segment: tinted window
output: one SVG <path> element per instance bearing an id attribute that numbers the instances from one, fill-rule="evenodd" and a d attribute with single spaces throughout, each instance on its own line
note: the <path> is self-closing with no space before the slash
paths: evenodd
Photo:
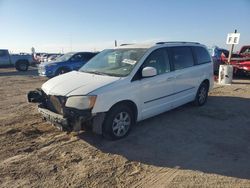
<path id="1" fill-rule="evenodd" d="M 83 61 L 83 56 L 85 55 L 81 54 L 77 54 L 75 55 L 71 58 L 72 63 L 73 62 L 76 62 Z"/>
<path id="2" fill-rule="evenodd" d="M 194 65 L 194 62 L 192 52 L 190 47 L 172 47 L 171 49 L 172 53 L 172 57 L 175 70 L 179 70 L 185 68 L 190 67 Z"/>
<path id="3" fill-rule="evenodd" d="M 197 60 L 197 64 L 202 64 L 211 62 L 210 56 L 206 49 L 202 47 L 193 47 Z"/>
<path id="4" fill-rule="evenodd" d="M 84 54 L 84 59 L 83 57 L 84 61 L 88 61 L 97 54 L 95 53 L 88 53 Z"/>
<path id="5" fill-rule="evenodd" d="M 7 50 L 0 50 L 0 56 L 2 57 L 8 55 Z"/>
<path id="6" fill-rule="evenodd" d="M 163 48 L 159 49 L 158 49 L 152 52 L 145 61 L 143 65 L 143 69 L 145 67 L 153 67 L 157 70 L 157 74 L 161 74 L 163 73 L 170 72 L 170 65 L 168 55 L 165 49 Z"/>

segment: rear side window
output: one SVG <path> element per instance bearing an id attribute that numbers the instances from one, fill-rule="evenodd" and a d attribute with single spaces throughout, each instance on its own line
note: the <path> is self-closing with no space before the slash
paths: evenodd
<path id="1" fill-rule="evenodd" d="M 194 61 L 191 48 L 189 47 L 172 47 L 171 49 L 172 55 L 172 59 L 174 66 L 175 70 L 178 70 L 190 67 L 194 65 Z"/>
<path id="2" fill-rule="evenodd" d="M 211 59 L 209 54 L 206 49 L 202 47 L 196 46 L 197 47 L 193 47 L 195 55 L 196 55 L 197 61 L 196 63 L 198 64 L 202 64 L 211 62 Z"/>

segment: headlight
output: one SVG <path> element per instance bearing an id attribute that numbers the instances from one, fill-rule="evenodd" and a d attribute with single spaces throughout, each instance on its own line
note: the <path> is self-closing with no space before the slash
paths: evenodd
<path id="1" fill-rule="evenodd" d="M 71 96 L 73 97 L 69 97 L 66 102 L 65 106 L 68 107 L 75 108 L 81 110 L 94 108 L 93 107 L 95 103 L 96 99 L 97 96 Z"/>

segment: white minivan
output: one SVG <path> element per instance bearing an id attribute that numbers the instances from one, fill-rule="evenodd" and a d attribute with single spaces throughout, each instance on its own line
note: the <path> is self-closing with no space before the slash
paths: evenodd
<path id="1" fill-rule="evenodd" d="M 93 58 L 78 71 L 71 72 L 53 78 L 44 83 L 40 89 L 28 92 L 28 101 L 39 103 L 38 109 L 45 119 L 64 130 L 73 131 L 78 131 L 85 127 L 91 128 L 96 133 L 101 134 L 105 137 L 112 140 L 119 139 L 127 135 L 135 123 L 159 114 L 189 102 L 193 101 L 196 105 L 200 106 L 206 103 L 209 90 L 213 89 L 213 67 L 212 60 L 206 47 L 198 43 L 188 42 L 161 42 L 151 45 L 123 45 L 117 48 L 104 50 Z"/>

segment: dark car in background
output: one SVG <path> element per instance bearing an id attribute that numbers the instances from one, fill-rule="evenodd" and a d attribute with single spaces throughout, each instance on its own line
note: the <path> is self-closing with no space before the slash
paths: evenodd
<path id="1" fill-rule="evenodd" d="M 73 70 L 77 70 L 81 67 L 93 57 L 98 53 L 95 52 L 69 52 L 71 53 L 67 53 L 62 56 L 58 58 L 54 61 L 48 62 L 44 62 L 40 64 L 38 68 L 38 72 L 40 76 L 53 77 L 64 73 L 69 72 Z"/>
<path id="2" fill-rule="evenodd" d="M 223 64 L 224 64 L 224 63 L 221 58 L 221 55 L 224 54 L 227 58 L 229 54 L 229 51 L 225 49 L 221 48 L 217 47 L 219 46 L 214 46 L 211 48 L 209 48 L 209 51 L 211 56 L 213 60 L 214 68 L 214 72 L 216 75 L 219 71 L 219 66 Z"/>
<path id="3" fill-rule="evenodd" d="M 227 63 L 227 59 L 229 55 L 229 51 L 228 50 L 223 48 L 219 48 L 218 46 L 215 46 L 209 49 L 209 51 L 211 56 L 212 56 L 214 67 L 214 73 L 217 74 L 218 74 L 220 65 L 225 64 L 226 61 Z M 231 56 L 231 58 L 241 58 L 242 56 L 240 54 L 232 53 Z"/>

